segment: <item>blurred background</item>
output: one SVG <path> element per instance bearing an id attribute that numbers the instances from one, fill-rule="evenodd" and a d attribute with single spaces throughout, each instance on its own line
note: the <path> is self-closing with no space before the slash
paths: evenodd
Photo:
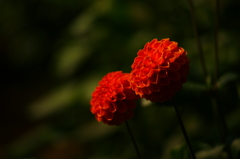
<path id="1" fill-rule="evenodd" d="M 198 157 L 203 159 L 226 158 L 226 151 L 230 151 L 233 158 L 239 159 L 240 149 L 240 109 L 239 105 L 240 87 L 239 77 L 240 69 L 240 29 L 240 0 L 220 1 L 219 44 L 219 78 L 217 82 L 218 90 L 215 103 L 209 90 L 212 83 L 215 70 L 214 57 L 214 44 L 215 4 L 213 0 L 193 0 L 196 11 L 196 18 L 208 70 L 208 80 L 205 82 L 193 30 L 188 0 L 90 0 L 86 1 L 82 0 L 0 0 L 0 61 L 1 83 L 0 124 L 0 159 L 135 159 L 136 155 L 128 133 L 124 124 L 120 126 L 109 126 L 97 122 L 89 110 L 91 95 L 101 78 L 109 72 L 116 71 L 130 72 L 133 60 L 138 50 L 143 48 L 144 44 L 154 38 L 162 39 L 167 37 L 176 42 L 186 50 L 191 61 L 189 80 L 184 87 L 176 96 L 184 123 Z M 181 159 L 188 158 L 188 152 L 171 102 L 158 104 L 140 100 L 136 109 L 134 118 L 129 121 L 132 130 L 137 141 L 142 157 L 146 159 Z M 222 108 L 229 131 L 227 139 L 223 143 L 215 120 L 213 107 L 216 103 Z"/>

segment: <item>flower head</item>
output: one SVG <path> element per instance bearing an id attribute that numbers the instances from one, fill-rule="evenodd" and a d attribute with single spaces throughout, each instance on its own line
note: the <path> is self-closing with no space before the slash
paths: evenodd
<path id="1" fill-rule="evenodd" d="M 137 56 L 134 60 L 134 62 L 132 65 L 132 70 L 130 74 L 130 81 L 132 88 L 140 97 L 145 98 L 153 102 L 161 102 L 171 100 L 174 95 L 178 91 L 182 88 L 182 84 L 187 81 L 187 76 L 189 68 L 189 64 L 190 62 L 187 56 L 186 57 L 187 52 L 183 48 L 179 47 L 177 42 L 171 41 L 168 39 L 163 39 L 159 41 L 156 39 L 154 39 L 150 42 L 146 43 L 143 49 L 138 51 Z"/>
<path id="2" fill-rule="evenodd" d="M 119 125 L 124 122 L 124 121 L 132 118 L 134 114 L 132 110 L 132 109 L 136 107 L 136 103 L 133 101 L 139 98 L 139 96 L 135 94 L 135 92 L 131 89 L 129 81 L 130 74 L 128 73 L 123 73 L 120 71 L 116 71 L 118 72 L 113 72 L 109 73 L 105 76 L 102 79 L 99 83 L 99 87 L 98 85 L 95 90 L 92 94 L 92 98 L 90 102 L 91 107 L 90 110 L 94 115 L 95 113 L 95 117 L 99 122 L 101 121 L 109 125 Z"/>

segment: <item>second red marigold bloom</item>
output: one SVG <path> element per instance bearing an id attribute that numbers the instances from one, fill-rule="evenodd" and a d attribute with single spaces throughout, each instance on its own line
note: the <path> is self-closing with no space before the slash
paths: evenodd
<path id="1" fill-rule="evenodd" d="M 124 121 L 132 118 L 134 114 L 132 110 L 132 109 L 136 107 L 136 102 L 135 104 L 134 100 L 139 99 L 139 96 L 135 94 L 135 93 L 131 88 L 129 81 L 130 74 L 128 73 L 122 73 L 122 71 L 115 71 L 117 72 L 112 72 L 103 77 L 101 81 L 99 82 L 99 86 L 97 86 L 95 90 L 92 94 L 92 98 L 90 102 L 91 106 L 90 110 L 94 115 L 95 113 L 95 118 L 99 121 L 101 121 L 109 125 L 119 125 L 123 123 Z"/>
<path id="2" fill-rule="evenodd" d="M 187 56 L 186 57 L 187 52 L 183 48 L 179 47 L 177 42 L 171 41 L 168 39 L 163 39 L 159 41 L 156 39 L 154 39 L 150 42 L 146 43 L 143 49 L 138 51 L 137 56 L 134 60 L 134 62 L 132 65 L 132 70 L 130 74 L 130 81 L 133 89 L 140 97 L 145 98 L 153 102 L 161 102 L 171 100 L 174 95 L 178 91 L 182 88 L 182 84 L 187 81 L 187 76 L 189 68 L 189 64 L 190 62 Z"/>

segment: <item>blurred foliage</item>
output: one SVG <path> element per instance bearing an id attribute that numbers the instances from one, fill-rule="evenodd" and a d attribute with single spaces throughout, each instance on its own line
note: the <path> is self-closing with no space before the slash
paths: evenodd
<path id="1" fill-rule="evenodd" d="M 144 44 L 154 38 L 170 38 L 186 50 L 191 61 L 189 80 L 184 87 L 176 96 L 181 109 L 182 117 L 191 140 L 198 159 L 228 159 L 227 152 L 230 152 L 232 159 L 240 159 L 240 109 L 239 104 L 240 86 L 239 77 L 240 73 L 239 56 L 240 13 L 238 0 L 220 1 L 219 53 L 220 65 L 220 77 L 216 83 L 217 92 L 215 96 L 226 118 L 229 133 L 226 142 L 221 142 L 221 137 L 215 120 L 210 88 L 205 84 L 195 39 L 193 33 L 189 8 L 187 0 L 92 0 L 84 1 L 70 0 L 66 1 L 60 0 L 0 0 L 0 36 L 1 104 L 0 159 L 77 159 L 107 159 L 111 158 L 120 159 L 126 159 L 137 158 L 129 136 L 124 125 L 118 127 L 105 125 L 97 122 L 89 111 L 91 94 L 100 79 L 108 72 L 121 70 L 128 73 L 138 50 L 143 48 Z M 138 144 L 143 158 L 152 159 L 182 159 L 189 158 L 187 149 L 171 102 L 161 103 L 152 103 L 141 101 L 135 111 L 135 116 L 129 122 Z M 214 42 L 213 38 L 214 28 L 214 1 L 202 0 L 194 0 L 198 27 L 209 74 L 209 82 L 212 86 L 214 71 Z"/>

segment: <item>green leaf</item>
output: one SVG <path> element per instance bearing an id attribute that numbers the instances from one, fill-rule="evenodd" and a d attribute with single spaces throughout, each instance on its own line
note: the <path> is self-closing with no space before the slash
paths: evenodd
<path id="1" fill-rule="evenodd" d="M 224 147 L 224 145 L 218 145 L 218 146 L 210 148 L 211 149 L 202 150 L 196 153 L 196 157 L 199 159 L 221 159 L 219 158 L 223 159 L 227 159 L 227 155 L 226 152 L 223 151 Z"/>
<path id="2" fill-rule="evenodd" d="M 230 152 L 231 151 L 232 158 L 240 158 L 240 138 L 239 138 L 237 139 L 235 139 L 232 143 L 231 148 Z"/>
<path id="3" fill-rule="evenodd" d="M 188 150 L 185 144 L 183 145 L 181 145 L 173 149 L 170 153 L 171 159 L 189 159 L 190 158 Z"/>
<path id="4" fill-rule="evenodd" d="M 227 73 L 220 77 L 216 84 L 216 87 L 219 88 L 220 88 L 229 83 L 233 81 L 236 81 L 238 79 L 239 75 L 237 73 L 229 72 L 231 73 Z"/>

